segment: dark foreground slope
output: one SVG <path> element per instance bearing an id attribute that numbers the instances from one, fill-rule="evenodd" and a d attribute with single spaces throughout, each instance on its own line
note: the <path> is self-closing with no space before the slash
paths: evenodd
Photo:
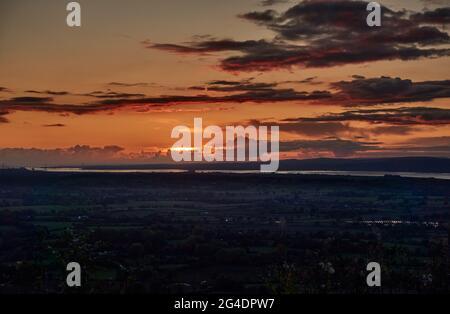
<path id="1" fill-rule="evenodd" d="M 132 293 L 222 292 L 245 293 L 316 293 L 347 292 L 366 293 L 373 292 L 392 293 L 403 292 L 422 293 L 447 291 L 448 253 L 448 234 L 450 181 L 388 177 L 375 178 L 278 175 L 160 174 L 64 174 L 10 170 L 0 172 L 0 292 L 69 292 L 65 286 L 66 264 L 74 260 L 81 264 L 85 275 L 81 292 Z M 378 261 L 383 266 L 383 287 L 372 291 L 366 284 L 366 264 L 372 261 Z"/>

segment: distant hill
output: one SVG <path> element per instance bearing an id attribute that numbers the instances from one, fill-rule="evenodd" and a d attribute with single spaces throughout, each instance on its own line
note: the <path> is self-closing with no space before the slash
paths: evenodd
<path id="1" fill-rule="evenodd" d="M 450 159 L 446 158 L 416 157 L 403 157 L 401 158 L 351 159 L 322 159 L 300 160 L 290 160 L 282 161 L 280 168 L 287 170 L 325 170 L 348 171 L 376 171 L 399 172 L 425 172 L 450 173 Z"/>
<path id="2" fill-rule="evenodd" d="M 450 173 L 450 158 L 419 157 L 402 157 L 398 158 L 378 158 L 356 159 L 340 159 L 326 158 L 302 160 L 281 160 L 279 170 L 296 170 L 301 171 L 316 170 L 339 171 L 375 171 L 398 172 L 415 172 L 424 173 L 428 172 L 439 173 Z M 85 169 L 121 169 L 125 170 L 138 169 L 173 169 L 196 170 L 259 170 L 259 163 L 226 163 L 204 163 L 181 163 L 159 164 L 129 165 L 107 166 L 92 166 L 82 167 Z"/>

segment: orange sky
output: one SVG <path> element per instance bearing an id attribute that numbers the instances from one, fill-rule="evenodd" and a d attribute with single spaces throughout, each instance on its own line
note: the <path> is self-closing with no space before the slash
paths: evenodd
<path id="1" fill-rule="evenodd" d="M 450 106 L 448 102 L 450 58 L 445 52 L 438 56 L 417 58 L 365 61 L 322 66 L 309 66 L 300 62 L 288 67 L 229 71 L 222 66 L 227 58 L 244 56 L 249 51 L 228 49 L 182 53 L 179 47 L 197 48 L 208 41 L 229 40 L 236 42 L 267 40 L 273 49 L 277 32 L 273 26 L 254 22 L 241 16 L 246 13 L 272 10 L 279 15 L 303 1 L 293 1 L 264 8 L 259 1 L 208 1 L 204 0 L 182 1 L 105 0 L 81 1 L 83 27 L 75 29 L 65 26 L 65 1 L 6 0 L 0 5 L 0 161 L 6 163 L 11 156 L 1 153 L 6 148 L 66 149 L 77 145 L 86 145 L 90 147 L 119 146 L 123 156 L 134 152 L 166 150 L 175 142 L 170 137 L 171 129 L 178 125 L 192 126 L 194 117 L 202 117 L 205 124 L 227 125 L 257 120 L 281 125 L 281 141 L 308 141 L 314 144 L 298 150 L 286 152 L 286 156 L 297 158 L 324 156 L 344 157 L 410 155 L 450 156 Z M 411 123 L 340 118 L 332 122 L 316 118 L 356 110 L 389 109 L 393 108 L 430 108 L 448 110 L 438 113 L 445 118 Z M 224 85 L 213 85 L 214 81 L 240 82 L 250 88 L 260 83 L 271 84 L 270 92 L 283 90 L 283 98 L 288 89 L 313 96 L 314 90 L 330 93 L 330 98 L 303 98 L 298 94 L 291 100 L 272 99 L 240 101 L 227 100 L 229 96 L 245 93 L 250 89 L 229 91 L 213 89 L 228 87 Z M 358 96 L 360 83 L 367 89 L 372 84 L 393 84 L 395 78 L 411 82 L 411 90 L 393 97 L 391 92 L 374 101 L 376 94 L 364 97 L 364 103 L 351 104 Z M 450 6 L 447 0 L 437 6 L 421 1 L 403 1 L 389 0 L 381 3 L 389 9 L 422 12 Z M 329 142 L 338 140 L 376 148 L 350 149 L 349 153 L 341 155 L 316 143 L 322 141 Z M 81 114 L 70 110 L 42 109 L 47 105 L 98 106 L 107 103 L 100 109 Z M 396 48 L 408 45 L 425 49 L 450 49 L 449 41 L 442 43 L 398 42 Z M 306 39 L 277 38 L 287 45 L 316 45 L 316 34 Z M 167 96 L 197 97 L 192 101 L 166 101 L 157 103 Z M 449 26 L 434 23 L 417 27 L 434 27 L 445 37 Z M 152 47 L 156 44 L 178 45 L 177 51 Z M 283 129 L 286 119 L 305 119 L 290 127 Z M 351 92 L 336 84 L 342 81 L 351 83 Z M 415 96 L 424 91 L 433 95 L 422 98 Z M 115 107 L 114 101 L 125 100 L 126 104 Z M 385 102 L 386 96 L 402 100 Z M 381 82 L 382 77 L 390 77 L 390 81 Z M 407 114 L 410 121 L 414 116 L 415 112 Z M 354 49 L 349 42 L 344 49 Z M 302 131 L 301 122 L 309 129 Z M 437 84 L 442 91 L 433 91 Z M 317 120 L 305 122 L 309 117 Z"/>

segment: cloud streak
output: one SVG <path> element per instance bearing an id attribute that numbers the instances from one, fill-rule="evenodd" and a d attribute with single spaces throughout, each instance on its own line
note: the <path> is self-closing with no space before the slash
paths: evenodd
<path id="1" fill-rule="evenodd" d="M 437 99 L 450 97 L 450 80 L 414 82 L 408 79 L 384 77 L 378 78 L 358 78 L 351 81 L 343 81 L 331 84 L 339 92 L 333 96 L 333 101 L 338 101 L 342 104 L 347 105 L 372 105 L 377 104 L 400 103 L 425 102 Z"/>
<path id="2" fill-rule="evenodd" d="M 340 113 L 323 115 L 321 116 L 309 118 L 303 118 L 285 119 L 284 122 L 344 122 L 357 121 L 366 122 L 374 124 L 380 124 L 385 123 L 395 125 L 426 125 L 433 126 L 450 124 L 450 109 L 423 107 L 402 107 L 400 108 L 366 109 L 347 111 Z"/>
<path id="3" fill-rule="evenodd" d="M 248 103 L 267 104 L 283 102 L 290 102 L 302 104 L 324 104 L 346 106 L 368 106 L 386 104 L 426 102 L 438 99 L 450 98 L 450 80 L 416 82 L 406 79 L 386 77 L 374 78 L 366 78 L 355 75 L 353 80 L 330 83 L 331 90 L 317 90 L 308 92 L 290 88 L 285 88 L 280 85 L 293 82 L 275 82 L 271 83 L 255 82 L 251 80 L 237 81 L 229 81 L 221 80 L 211 81 L 202 86 L 190 86 L 187 90 L 201 93 L 193 95 L 164 95 L 151 97 L 143 94 L 136 94 L 109 92 L 94 92 L 84 95 L 96 98 L 99 100 L 81 104 L 72 104 L 56 103 L 54 97 L 34 97 L 26 96 L 0 100 L 0 110 L 3 116 L 14 111 L 30 111 L 54 113 L 70 113 L 79 115 L 120 110 L 148 111 L 152 109 L 191 104 L 211 105 L 216 104 L 237 104 Z M 314 78 L 309 78 L 305 84 L 311 84 Z M 423 121 L 428 120 L 425 115 Z M 445 119 L 440 123 L 447 123 Z M 444 108 L 439 112 L 445 112 Z"/>
<path id="4" fill-rule="evenodd" d="M 55 127 L 63 127 L 67 126 L 64 124 L 59 123 L 55 124 L 46 124 L 42 126 L 45 127 L 52 127 L 50 128 Z"/>

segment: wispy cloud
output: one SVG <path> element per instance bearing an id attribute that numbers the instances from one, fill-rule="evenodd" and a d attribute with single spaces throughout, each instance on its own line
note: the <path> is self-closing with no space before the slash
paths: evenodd
<path id="1" fill-rule="evenodd" d="M 107 84 L 108 86 L 123 87 L 147 87 L 153 85 L 153 84 L 143 82 L 133 83 L 115 82 L 111 82 Z"/>
<path id="2" fill-rule="evenodd" d="M 450 109 L 423 107 L 402 107 L 400 108 L 390 108 L 366 109 L 347 111 L 340 113 L 323 115 L 318 117 L 285 119 L 284 122 L 330 122 L 359 121 L 373 123 L 373 124 L 386 123 L 396 125 L 446 125 L 450 124 Z"/>
<path id="3" fill-rule="evenodd" d="M 186 88 L 190 93 L 175 95 L 147 96 L 143 94 L 122 93 L 97 91 L 82 95 L 99 99 L 82 104 L 68 104 L 56 102 L 54 97 L 37 97 L 23 96 L 0 100 L 0 109 L 3 115 L 16 111 L 36 111 L 54 113 L 70 113 L 79 115 L 120 110 L 148 111 L 152 109 L 189 104 L 211 105 L 216 104 L 237 104 L 248 103 L 269 104 L 281 102 L 293 102 L 305 104 L 325 104 L 345 106 L 367 106 L 387 104 L 425 102 L 437 99 L 450 98 L 450 80 L 416 82 L 406 79 L 386 77 L 372 78 L 365 78 L 361 76 L 354 76 L 353 80 L 330 83 L 330 90 L 317 90 L 309 92 L 280 86 L 292 82 L 255 82 L 251 80 L 235 81 L 218 80 Z M 308 78 L 304 84 L 310 84 L 315 78 Z M 448 120 L 440 120 L 440 123 L 446 124 Z M 423 108 L 418 108 L 419 113 L 424 112 Z M 424 113 L 423 122 L 428 118 Z M 198 94 L 191 94 L 197 90 Z M 444 108 L 438 112 L 445 112 Z"/>
<path id="4" fill-rule="evenodd" d="M 56 124 L 46 124 L 42 126 L 44 127 L 63 127 L 67 126 L 64 124 L 58 123 Z"/>
<path id="5" fill-rule="evenodd" d="M 61 96 L 68 95 L 71 93 L 64 91 L 54 91 L 48 90 L 44 91 L 28 90 L 27 89 L 26 93 L 35 94 L 40 94 L 56 96 Z"/>
<path id="6" fill-rule="evenodd" d="M 338 101 L 346 106 L 355 105 L 371 105 L 375 104 L 424 102 L 436 99 L 450 97 L 450 80 L 414 82 L 408 79 L 385 77 L 377 78 L 357 78 L 351 81 L 343 81 L 331 84 L 331 86 L 337 89 L 338 93 L 333 96 L 333 101 Z"/>
<path id="7" fill-rule="evenodd" d="M 288 0 L 261 0 L 260 3 L 261 6 L 272 6 L 278 4 L 287 3 L 290 1 Z"/>

